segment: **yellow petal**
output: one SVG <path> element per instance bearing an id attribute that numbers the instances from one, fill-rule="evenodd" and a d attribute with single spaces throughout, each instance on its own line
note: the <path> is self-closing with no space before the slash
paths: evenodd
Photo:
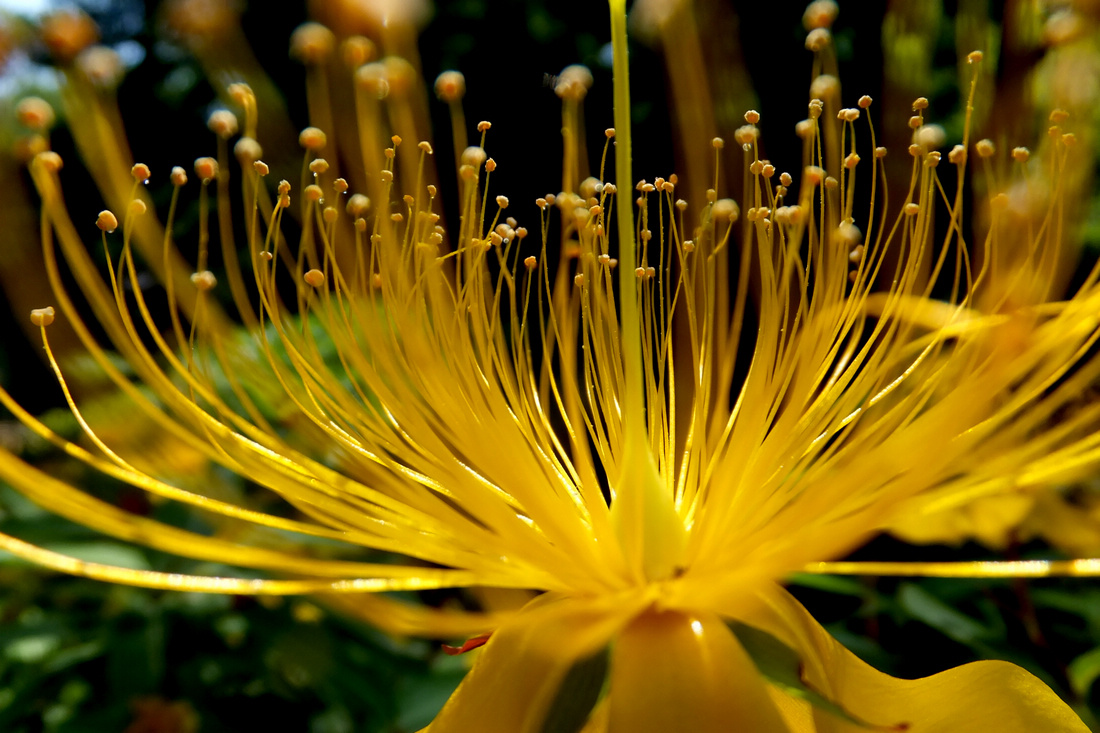
<path id="1" fill-rule="evenodd" d="M 752 661 L 726 626 L 716 616 L 708 614 L 695 617 L 676 611 L 657 612 L 651 610 L 634 620 L 616 642 L 612 656 L 609 733 L 666 733 L 670 731 L 697 733 L 726 733 L 733 730 L 757 733 L 787 733 L 787 729 Z"/>
<path id="2" fill-rule="evenodd" d="M 1001 661 L 985 661 L 969 664 L 918 680 L 901 680 L 879 672 L 855 656 L 829 635 L 791 595 L 778 587 L 767 595 L 766 609 L 758 617 L 743 620 L 773 634 L 798 650 L 803 660 L 803 677 L 807 684 L 855 716 L 876 725 L 916 733 L 1088 733 L 1088 728 L 1054 692 L 1023 668 Z M 822 710 L 813 710 L 815 726 L 796 729 L 808 733 L 867 733 L 865 729 Z"/>
<path id="3" fill-rule="evenodd" d="M 552 594 L 546 594 L 536 599 L 493 634 L 473 668 L 429 728 L 432 733 L 538 733 L 566 673 L 577 662 L 602 650 L 621 629 L 650 602 L 639 595 L 618 598 L 584 599 L 563 599 Z"/>

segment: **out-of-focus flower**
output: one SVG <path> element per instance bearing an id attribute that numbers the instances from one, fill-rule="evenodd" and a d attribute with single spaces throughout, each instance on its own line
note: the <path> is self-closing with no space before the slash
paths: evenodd
<path id="1" fill-rule="evenodd" d="M 31 314 L 61 385 L 67 385 L 47 335 L 55 319 L 64 320 L 137 412 L 182 449 L 268 489 L 298 511 L 290 519 L 166 480 L 155 463 L 114 449 L 85 418 L 79 399 L 65 393 L 92 448 L 65 441 L 0 391 L 0 401 L 34 432 L 101 472 L 157 496 L 191 505 L 224 523 L 225 532 L 210 537 L 123 511 L 3 451 L 0 478 L 63 517 L 160 550 L 279 576 L 208 577 L 133 570 L 81 562 L 0 534 L 0 547 L 45 566 L 104 580 L 161 588 L 260 594 L 319 593 L 350 595 L 447 588 L 489 588 L 539 593 L 518 611 L 494 615 L 424 609 L 369 596 L 358 609 L 385 629 L 441 637 L 473 636 L 460 650 L 485 646 L 471 672 L 431 727 L 432 731 L 846 731 L 1084 731 L 1084 726 L 1053 692 L 1012 664 L 982 661 L 918 681 L 896 680 L 871 670 L 832 640 L 780 585 L 793 571 L 836 571 L 833 561 L 892 523 L 906 502 L 1076 476 L 1095 461 L 1097 410 L 1061 414 L 1100 371 L 1088 351 L 1100 333 L 1096 272 L 1065 302 L 1033 295 L 1056 272 L 1063 192 L 1055 186 L 1041 200 L 1039 229 L 1013 228 L 1011 192 L 991 193 L 990 237 L 969 246 L 961 212 L 970 159 L 996 153 L 970 140 L 969 118 L 950 152 L 918 97 L 901 150 L 876 146 L 866 96 L 844 107 L 830 32 L 836 4 L 812 2 L 805 17 L 815 72 L 807 118 L 798 125 L 804 165 L 792 174 L 762 158 L 760 113 L 749 110 L 733 141 L 742 157 L 740 203 L 720 196 L 723 173 L 694 200 L 681 199 L 678 176 L 632 181 L 624 0 L 611 0 L 616 126 L 608 129 L 598 176 L 587 177 L 579 116 L 592 74 L 572 66 L 557 78 L 566 148 L 561 192 L 540 197 L 525 223 L 518 203 L 492 191 L 491 122 L 480 122 L 473 145 L 455 128 L 458 225 L 444 228 L 417 65 L 391 56 L 375 61 L 376 42 L 309 24 L 296 31 L 290 47 L 307 66 L 311 126 L 301 132 L 301 184 L 273 183 L 260 112 L 268 106 L 249 83 L 227 87 L 228 109 L 210 115 L 218 154 L 173 171 L 166 222 L 160 224 L 145 185 L 155 173 L 130 159 L 113 109 L 109 57 L 77 51 L 64 96 L 74 137 L 109 206 L 94 223 L 110 266 L 104 279 L 86 250 L 93 222 L 73 222 L 62 198 L 63 160 L 53 150 L 38 151 L 29 167 L 41 199 L 44 262 L 57 305 Z M 181 195 L 199 187 L 198 262 L 184 265 L 171 236 Z M 213 296 L 221 286 L 210 266 L 210 197 L 214 197 L 227 290 L 249 335 L 242 344 Z M 367 561 L 317 556 L 241 526 L 330 540 L 377 553 Z M 59 249 L 100 327 L 134 374 L 124 373 L 94 336 L 59 272 Z M 879 171 L 887 154 L 909 161 L 909 187 L 891 209 Z M 244 262 L 239 262 L 228 176 L 232 138 L 243 202 Z M 241 68 L 262 79 L 240 50 L 194 44 L 211 69 Z M 139 281 L 147 265 L 166 286 L 168 325 L 156 321 Z M 1056 172 L 1066 167 L 1074 138 L 1062 132 L 1034 156 Z M 435 87 L 459 121 L 465 80 L 451 74 Z M 1033 180 L 1024 149 L 1014 153 L 1013 178 Z M 945 191 L 938 171 L 953 167 L 956 190 Z M 868 201 L 857 196 L 856 175 L 872 181 Z M 728 145 L 715 136 L 707 158 Z"/>

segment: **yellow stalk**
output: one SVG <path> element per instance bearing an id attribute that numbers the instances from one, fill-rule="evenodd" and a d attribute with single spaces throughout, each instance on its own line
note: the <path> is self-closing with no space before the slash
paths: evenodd
<path id="1" fill-rule="evenodd" d="M 616 201 L 619 244 L 619 303 L 621 351 L 624 379 L 621 401 L 623 440 L 618 477 L 613 477 L 612 520 L 634 574 L 651 581 L 666 579 L 677 573 L 681 565 L 686 536 L 685 528 L 675 509 L 671 493 L 659 475 L 646 432 L 640 314 L 638 310 L 632 192 L 630 105 L 625 0 L 610 0 L 613 53 L 616 186 Z"/>

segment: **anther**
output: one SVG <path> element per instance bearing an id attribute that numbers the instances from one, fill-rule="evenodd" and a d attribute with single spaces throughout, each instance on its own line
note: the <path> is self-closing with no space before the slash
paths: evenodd
<path id="1" fill-rule="evenodd" d="M 676 208 L 681 212 L 685 211 L 688 207 L 688 202 L 683 199 L 678 199 L 675 203 Z"/>
<path id="2" fill-rule="evenodd" d="M 258 253 L 259 257 L 266 262 L 269 262 L 273 260 L 273 254 L 267 250 L 263 250 Z"/>
<path id="3" fill-rule="evenodd" d="M 646 273 L 646 269 L 643 267 L 636 267 L 635 272 L 636 278 L 641 279 L 645 277 Z"/>
<path id="4" fill-rule="evenodd" d="M 427 141 L 420 141 L 418 144 L 418 149 L 425 153 L 429 155 L 433 154 L 433 150 L 431 144 Z"/>
<path id="5" fill-rule="evenodd" d="M 1065 109 L 1057 108 L 1052 110 L 1049 116 L 1050 123 L 1061 123 L 1068 119 L 1070 115 Z"/>
<path id="6" fill-rule="evenodd" d="M 437 194 L 437 187 L 432 184 L 428 184 L 426 187 L 429 197 L 434 198 Z"/>
<path id="7" fill-rule="evenodd" d="M 480 167 L 485 161 L 487 156 L 485 152 L 481 147 L 475 146 L 469 146 L 463 152 L 460 157 L 461 164 L 473 166 L 475 169 Z"/>
<path id="8" fill-rule="evenodd" d="M 834 76 L 826 74 L 821 74 L 811 82 L 810 92 L 813 98 L 822 99 L 834 99 L 839 95 L 840 89 L 840 81 Z"/>
<path id="9" fill-rule="evenodd" d="M 926 109 L 929 107 L 929 102 L 927 98 L 923 97 L 919 97 L 912 102 L 912 108 L 914 111 L 918 111 Z"/>
<path id="10" fill-rule="evenodd" d="M 404 216 L 400 213 L 394 213 L 390 215 L 390 220 L 396 223 L 400 223 L 404 221 Z"/>
<path id="11" fill-rule="evenodd" d="M 314 65 L 324 63 L 331 55 L 335 47 L 335 36 L 329 29 L 319 23 L 308 22 L 299 26 L 293 31 L 290 41 L 290 54 L 306 65 Z"/>
<path id="12" fill-rule="evenodd" d="M 145 214 L 147 210 L 146 204 L 141 199 L 133 199 L 129 205 L 129 214 L 132 216 L 140 216 Z"/>
<path id="13" fill-rule="evenodd" d="M 615 137 L 616 133 L 615 128 L 606 128 L 604 132 L 606 138 L 611 139 Z"/>
<path id="14" fill-rule="evenodd" d="M 557 83 L 553 89 L 560 98 L 571 101 L 582 101 L 593 84 L 593 77 L 591 71 L 583 65 L 570 65 L 561 71 L 557 78 Z"/>
<path id="15" fill-rule="evenodd" d="M 797 122 L 795 128 L 795 132 L 798 137 L 804 140 L 811 138 L 814 134 L 815 130 L 813 122 L 811 119 L 807 119 Z"/>
<path id="16" fill-rule="evenodd" d="M 866 109 L 870 107 L 873 101 L 871 97 L 867 95 L 862 95 L 857 102 L 859 107 L 863 109 Z"/>
<path id="17" fill-rule="evenodd" d="M 189 278 L 199 291 L 210 291 L 215 287 L 217 282 L 216 278 L 212 272 L 208 270 L 193 273 Z"/>
<path id="18" fill-rule="evenodd" d="M 188 180 L 186 172 L 181 166 L 174 166 L 171 171 L 170 176 L 171 183 L 175 186 L 179 187 L 185 185 Z"/>
<path id="19" fill-rule="evenodd" d="M 919 145 L 915 144 L 911 144 L 908 148 L 908 152 L 912 157 L 916 157 L 921 154 L 921 149 Z"/>
<path id="20" fill-rule="evenodd" d="M 51 306 L 47 306 L 49 307 L 32 309 L 30 313 L 30 319 L 33 325 L 42 328 L 50 325 L 54 322 L 55 316 L 55 309 Z"/>
<path id="21" fill-rule="evenodd" d="M 969 53 L 967 57 L 968 64 L 978 63 L 982 61 L 984 56 L 983 52 L 979 50 L 976 50 Z"/>
<path id="22" fill-rule="evenodd" d="M 768 162 L 764 161 L 762 172 L 763 178 L 769 179 L 773 177 L 775 173 L 775 167 Z"/>
<path id="23" fill-rule="evenodd" d="M 55 120 L 55 114 L 51 104 L 38 97 L 25 97 L 16 106 L 16 115 L 21 125 L 31 130 L 39 132 L 44 131 L 52 126 Z"/>
<path id="24" fill-rule="evenodd" d="M 490 173 L 496 170 L 497 166 L 496 161 L 490 157 L 485 161 L 485 167 L 486 171 Z"/>
<path id="25" fill-rule="evenodd" d="M 983 158 L 989 158 L 995 154 L 995 147 L 993 141 L 989 139 L 982 139 L 976 143 L 975 147 L 979 156 Z"/>
<path id="26" fill-rule="evenodd" d="M 908 124 L 910 128 L 915 130 L 922 126 L 923 122 L 923 118 L 920 116 L 911 116 L 909 119 Z"/>
<path id="27" fill-rule="evenodd" d="M 691 240 L 685 240 L 682 245 L 682 248 L 685 253 L 689 253 L 693 252 L 695 248 L 695 243 Z"/>
<path id="28" fill-rule="evenodd" d="M 946 139 L 946 134 L 942 126 L 935 124 L 927 124 L 919 127 L 915 132 L 913 138 L 913 142 L 921 146 L 926 150 L 941 147 L 944 143 Z"/>
<path id="29" fill-rule="evenodd" d="M 328 206 L 323 209 L 322 215 L 325 222 L 330 224 L 336 220 L 338 213 L 335 207 L 331 206 Z"/>
<path id="30" fill-rule="evenodd" d="M 903 211 L 906 216 L 913 216 L 919 213 L 920 209 L 919 205 L 915 203 L 908 203 L 904 206 Z"/>
<path id="31" fill-rule="evenodd" d="M 824 108 L 824 104 L 822 100 L 818 98 L 813 98 L 809 103 L 808 108 L 810 119 L 818 119 L 822 113 Z"/>
<path id="32" fill-rule="evenodd" d="M 802 20 L 804 27 L 808 32 L 814 29 L 830 27 L 835 20 L 839 12 L 839 8 L 837 4 L 834 0 L 814 0 L 805 9 Z"/>
<path id="33" fill-rule="evenodd" d="M 304 195 L 307 200 L 315 202 L 323 203 L 323 191 L 319 185 L 311 184 L 304 189 Z"/>
<path id="34" fill-rule="evenodd" d="M 575 285 L 582 288 L 585 284 L 585 277 L 583 273 L 579 273 L 575 275 L 574 280 Z"/>
<path id="35" fill-rule="evenodd" d="M 754 175 L 758 175 L 762 173 L 764 165 L 761 161 L 757 160 L 750 164 L 749 169 L 750 173 Z"/>
<path id="36" fill-rule="evenodd" d="M 887 153 L 887 149 L 881 146 L 877 146 L 874 151 L 874 157 L 880 159 L 886 157 Z"/>
<path id="37" fill-rule="evenodd" d="M 817 166 L 807 166 L 804 170 L 804 178 L 812 185 L 817 185 L 821 183 L 825 180 L 825 171 L 821 168 Z"/>
<path id="38" fill-rule="evenodd" d="M 345 178 L 340 177 L 336 179 L 333 183 L 333 187 L 337 194 L 341 194 L 345 193 L 349 189 L 349 185 Z"/>
<path id="39" fill-rule="evenodd" d="M 489 130 L 492 126 L 490 121 L 480 121 L 477 126 L 478 132 L 485 132 Z"/>
<path id="40" fill-rule="evenodd" d="M 329 169 L 329 165 L 326 159 L 322 158 L 317 158 L 310 162 L 309 166 L 309 170 L 316 175 L 323 174 Z"/>
<path id="41" fill-rule="evenodd" d="M 941 155 L 937 150 L 929 153 L 925 156 L 924 162 L 927 167 L 933 168 L 937 167 L 941 159 Z"/>
<path id="42" fill-rule="evenodd" d="M 844 160 L 844 164 L 845 168 L 849 169 L 854 169 L 860 161 L 860 156 L 854 152 L 847 155 Z"/>
<path id="43" fill-rule="evenodd" d="M 279 195 L 283 195 L 288 194 L 291 190 L 291 185 L 286 179 L 282 179 L 279 183 L 277 187 L 277 191 Z"/>
<path id="44" fill-rule="evenodd" d="M 40 31 L 43 41 L 52 54 L 62 62 L 71 61 L 79 52 L 99 39 L 98 28 L 89 16 L 77 9 L 68 9 L 52 13 L 43 18 Z"/>
<path id="45" fill-rule="evenodd" d="M 831 34 L 826 28 L 815 28 L 808 33 L 805 43 L 805 48 L 815 53 L 820 51 L 828 46 L 831 40 Z"/>
<path id="46" fill-rule="evenodd" d="M 341 53 L 344 64 L 350 70 L 354 70 L 376 57 L 376 46 L 371 40 L 363 36 L 353 36 L 344 40 L 341 45 Z"/>
<path id="47" fill-rule="evenodd" d="M 716 220 L 725 219 L 730 223 L 734 223 L 739 219 L 740 211 L 738 204 L 733 199 L 727 198 L 723 198 L 715 203 L 713 210 L 713 215 Z"/>
<path id="48" fill-rule="evenodd" d="M 147 165 L 143 163 L 136 163 L 131 169 L 131 173 L 135 180 L 136 180 L 140 183 L 146 183 L 151 175 L 151 171 Z"/>
<path id="49" fill-rule="evenodd" d="M 825 179 L 825 187 L 829 190 L 835 190 L 838 186 L 838 182 L 836 178 L 828 175 Z"/>
<path id="50" fill-rule="evenodd" d="M 529 256 L 524 259 L 524 265 L 527 270 L 534 270 L 537 265 L 537 260 L 535 256 Z"/>
<path id="51" fill-rule="evenodd" d="M 243 166 L 256 161 L 261 157 L 263 152 L 261 146 L 255 139 L 248 137 L 241 137 L 234 146 L 234 153 L 241 165 Z"/>
<path id="52" fill-rule="evenodd" d="M 1063 143 L 1067 147 L 1072 147 L 1077 144 L 1077 139 L 1075 133 L 1066 133 L 1062 135 L 1061 139 Z"/>
<path id="53" fill-rule="evenodd" d="M 1027 162 L 1030 156 L 1030 150 L 1026 147 L 1020 146 L 1014 148 L 1012 152 L 1012 157 L 1017 161 L 1021 163 Z"/>
<path id="54" fill-rule="evenodd" d="M 320 288 L 325 284 L 326 280 L 324 275 L 319 269 L 311 269 L 303 274 L 303 278 L 304 282 L 314 288 Z"/>
<path id="55" fill-rule="evenodd" d="M 99 213 L 96 222 L 96 226 L 103 231 L 110 233 L 115 231 L 118 226 L 118 221 L 116 216 L 110 210 L 104 210 Z"/>
<path id="56" fill-rule="evenodd" d="M 967 157 L 966 149 L 961 145 L 955 145 L 949 153 L 948 158 L 950 162 L 957 165 L 965 164 Z"/>
<path id="57" fill-rule="evenodd" d="M 755 125 L 759 123 L 761 117 L 759 112 L 755 110 L 750 109 L 744 114 L 744 118 L 746 122 L 752 125 Z"/>
<path id="58" fill-rule="evenodd" d="M 317 151 L 324 148 L 327 142 L 327 136 L 323 131 L 315 127 L 306 127 L 300 132 L 299 139 L 299 144 L 305 149 L 312 151 Z"/>
<path id="59" fill-rule="evenodd" d="M 361 218 L 355 218 L 354 225 L 358 233 L 364 233 L 367 228 L 367 223 L 365 219 Z"/>
<path id="60" fill-rule="evenodd" d="M 386 69 L 382 63 L 375 62 L 362 65 L 356 70 L 353 78 L 357 88 L 379 100 L 385 99 L 389 95 L 390 85 L 386 77 Z"/>
<path id="61" fill-rule="evenodd" d="M 466 90 L 466 85 L 464 75 L 460 72 L 452 70 L 441 73 L 435 80 L 434 89 L 436 94 L 439 99 L 449 104 L 459 101 L 464 97 Z"/>
<path id="62" fill-rule="evenodd" d="M 238 129 L 238 121 L 236 116 L 228 110 L 220 109 L 211 113 L 207 121 L 207 128 L 223 139 L 227 139 L 236 133 Z"/>
<path id="63" fill-rule="evenodd" d="M 196 173 L 204 184 L 207 184 L 217 176 L 218 172 L 218 165 L 216 160 L 210 157 L 201 157 L 195 160 L 194 167 Z"/>
<path id="64" fill-rule="evenodd" d="M 381 170 L 380 174 L 382 181 L 386 183 L 390 183 L 394 180 L 394 176 L 392 171 L 388 170 Z"/>

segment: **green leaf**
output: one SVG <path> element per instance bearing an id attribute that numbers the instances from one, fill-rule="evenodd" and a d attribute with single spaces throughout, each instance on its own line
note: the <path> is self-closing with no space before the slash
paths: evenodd
<path id="1" fill-rule="evenodd" d="M 873 724 L 856 716 L 809 686 L 802 678 L 802 662 L 798 652 L 770 634 L 757 628 L 731 620 L 727 625 L 753 661 L 760 673 L 772 684 L 794 697 L 805 700 L 815 707 L 853 725 L 872 731 L 897 731 L 904 730 L 903 724 L 882 726 Z"/>
<path id="2" fill-rule="evenodd" d="M 1072 688 L 1078 696 L 1085 697 L 1093 683 L 1100 675 L 1100 647 L 1097 647 L 1075 658 L 1068 666 L 1067 675 Z"/>
<path id="3" fill-rule="evenodd" d="M 907 583 L 901 586 L 897 595 L 898 604 L 914 618 L 941 632 L 950 638 L 961 643 L 971 645 L 989 638 L 990 634 L 987 628 L 969 616 L 959 612 L 919 586 Z"/>

